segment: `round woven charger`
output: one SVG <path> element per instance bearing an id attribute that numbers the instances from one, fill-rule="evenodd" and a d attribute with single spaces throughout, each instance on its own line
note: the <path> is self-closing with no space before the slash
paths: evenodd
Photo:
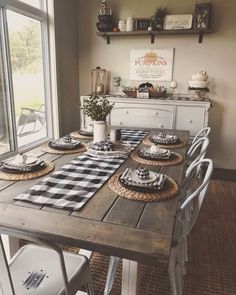
<path id="1" fill-rule="evenodd" d="M 78 153 L 86 150 L 87 149 L 85 144 L 82 143 L 80 147 L 76 149 L 68 150 L 59 150 L 53 149 L 50 147 L 49 146 L 47 142 L 46 144 L 42 145 L 41 148 L 42 151 L 53 154 L 69 154 Z"/>
<path id="2" fill-rule="evenodd" d="M 157 144 L 157 147 L 158 146 L 162 148 L 179 148 L 183 147 L 187 145 L 187 141 L 185 140 L 181 140 L 180 143 L 174 144 Z M 156 144 L 155 144 L 152 142 L 151 142 L 149 138 L 145 138 L 143 141 L 144 144 L 148 145 L 156 145 Z"/>
<path id="3" fill-rule="evenodd" d="M 115 175 L 110 178 L 109 183 L 110 188 L 116 193 L 120 196 L 127 199 L 134 200 L 149 202 L 158 201 L 166 199 L 169 199 L 175 196 L 178 192 L 178 186 L 176 182 L 171 178 L 167 176 L 165 183 L 162 190 L 157 192 L 151 193 L 147 193 L 139 192 L 132 190 L 126 188 L 121 185 L 119 181 L 119 178 L 121 174 L 117 175 Z"/>
<path id="4" fill-rule="evenodd" d="M 132 159 L 142 164 L 150 165 L 167 166 L 175 165 L 181 163 L 183 160 L 183 156 L 178 153 L 174 153 L 175 155 L 174 159 L 166 160 L 150 160 L 142 158 L 139 156 L 137 151 L 135 151 L 131 153 L 131 155 Z"/>
<path id="5" fill-rule="evenodd" d="M 70 135 L 72 137 L 76 139 L 93 139 L 93 136 L 87 136 L 79 134 L 79 131 L 73 131 L 75 132 L 71 132 Z"/>
<path id="6" fill-rule="evenodd" d="M 42 169 L 38 171 L 33 172 L 21 173 L 16 174 L 14 173 L 9 173 L 1 171 L 0 172 L 0 179 L 5 180 L 27 180 L 40 177 L 45 175 L 52 171 L 54 168 L 54 163 L 53 163 L 49 161 L 45 161 L 45 168 Z"/>

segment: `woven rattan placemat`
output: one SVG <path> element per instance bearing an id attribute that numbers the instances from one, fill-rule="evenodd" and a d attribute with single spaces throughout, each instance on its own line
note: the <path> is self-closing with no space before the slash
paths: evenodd
<path id="1" fill-rule="evenodd" d="M 70 154 L 82 152 L 86 150 L 87 149 L 85 144 L 81 143 L 81 146 L 79 148 L 70 150 L 57 150 L 50 147 L 49 146 L 47 142 L 46 144 L 45 144 L 41 146 L 41 150 L 47 153 L 56 154 Z"/>
<path id="2" fill-rule="evenodd" d="M 180 142 L 175 144 L 157 144 L 157 147 L 158 146 L 162 148 L 180 148 L 186 146 L 188 142 L 185 140 L 180 140 Z M 155 145 L 154 143 L 150 141 L 149 137 L 147 138 L 145 138 L 142 142 L 147 145 Z"/>
<path id="3" fill-rule="evenodd" d="M 45 175 L 52 171 L 54 168 L 54 163 L 53 163 L 49 161 L 45 161 L 45 168 L 42 169 L 38 171 L 33 172 L 21 173 L 16 173 L 18 174 L 12 173 L 8 173 L 1 171 L 0 172 L 0 179 L 5 180 L 16 180 L 14 181 L 21 180 L 27 180 L 40 177 Z"/>
<path id="4" fill-rule="evenodd" d="M 93 137 L 94 136 L 88 136 L 82 135 L 78 132 L 80 131 L 73 131 L 75 132 L 71 132 L 70 135 L 72 137 L 76 139 L 91 139 L 92 141 Z"/>
<path id="5" fill-rule="evenodd" d="M 138 155 L 138 151 L 133 151 L 131 154 L 132 159 L 142 164 L 150 165 L 167 166 L 175 165 L 181 163 L 183 160 L 183 156 L 178 153 L 174 153 L 174 158 L 169 160 L 151 160 L 142 158 Z"/>
<path id="6" fill-rule="evenodd" d="M 115 175 L 110 178 L 109 183 L 110 188 L 116 193 L 120 196 L 127 199 L 134 200 L 149 202 L 172 198 L 173 197 L 178 193 L 178 186 L 176 182 L 171 178 L 167 176 L 165 183 L 162 190 L 158 192 L 152 193 L 146 193 L 134 191 L 126 188 L 122 186 L 119 180 L 119 178 L 121 174 L 117 175 Z"/>

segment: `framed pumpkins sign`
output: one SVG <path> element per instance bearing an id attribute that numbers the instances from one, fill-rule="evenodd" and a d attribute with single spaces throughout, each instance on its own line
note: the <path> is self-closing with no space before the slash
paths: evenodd
<path id="1" fill-rule="evenodd" d="M 174 52 L 174 48 L 170 48 L 156 49 L 132 49 L 130 55 L 130 80 L 143 81 L 155 81 L 157 82 L 172 81 L 173 64 Z"/>

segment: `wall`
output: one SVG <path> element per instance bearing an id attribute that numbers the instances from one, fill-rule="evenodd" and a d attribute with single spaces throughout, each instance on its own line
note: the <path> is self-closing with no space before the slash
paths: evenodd
<path id="1" fill-rule="evenodd" d="M 119 75 L 126 81 L 129 75 L 129 56 L 131 48 L 146 47 L 160 48 L 171 47 L 175 47 L 174 76 L 179 86 L 178 90 L 184 93 L 187 89 L 187 82 L 190 78 L 191 74 L 201 70 L 207 70 L 210 77 L 210 94 L 213 106 L 210 111 L 210 120 L 209 124 L 212 128 L 210 140 L 209 156 L 213 158 L 217 167 L 233 169 L 236 169 L 236 155 L 235 151 L 236 143 L 236 138 L 234 127 L 236 124 L 236 100 L 235 96 L 236 90 L 236 60 L 235 56 L 236 48 L 236 20 L 235 16 L 236 6 L 236 0 L 216 0 L 212 1 L 214 8 L 213 23 L 214 33 L 205 36 L 202 44 L 198 44 L 198 39 L 197 35 L 167 36 L 158 37 L 156 43 L 152 45 L 147 37 L 118 37 L 111 39 L 111 44 L 107 46 L 104 39 L 96 36 L 96 24 L 100 1 L 88 0 L 80 0 L 78 13 L 79 21 L 79 56 L 80 94 L 88 94 L 90 91 L 90 73 L 91 69 L 99 65 L 110 71 L 112 75 Z M 140 17 L 149 17 L 153 14 L 158 6 L 167 7 L 171 14 L 192 13 L 194 10 L 194 5 L 195 1 L 183 0 L 178 2 L 171 0 L 167 1 L 159 0 L 158 2 L 153 0 L 111 0 L 112 6 L 117 18 L 126 18 L 127 16 Z"/>
<path id="2" fill-rule="evenodd" d="M 55 27 L 56 49 L 57 68 L 59 111 L 60 130 L 59 131 L 61 136 L 69 133 L 79 127 L 78 104 L 79 104 L 78 71 L 78 0 L 54 0 Z"/>

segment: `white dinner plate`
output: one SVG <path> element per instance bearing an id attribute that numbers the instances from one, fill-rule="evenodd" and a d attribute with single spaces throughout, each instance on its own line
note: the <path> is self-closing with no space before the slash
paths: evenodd
<path id="1" fill-rule="evenodd" d="M 13 157 L 9 159 L 2 162 L 4 166 L 5 165 L 10 166 L 21 167 L 29 165 L 30 166 L 34 164 L 40 160 L 40 159 L 35 157 L 29 156 L 27 156 L 26 161 L 24 163 L 15 161 L 15 157 Z"/>

